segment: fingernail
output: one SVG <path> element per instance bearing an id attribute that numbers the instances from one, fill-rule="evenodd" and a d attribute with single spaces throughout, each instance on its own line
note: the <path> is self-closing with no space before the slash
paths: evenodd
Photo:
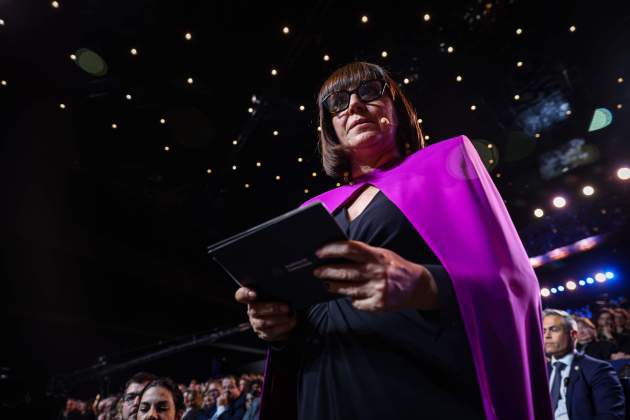
<path id="1" fill-rule="evenodd" d="M 250 290 L 249 292 L 248 290 L 248 297 L 253 298 L 257 295 L 256 294 L 254 291 Z"/>

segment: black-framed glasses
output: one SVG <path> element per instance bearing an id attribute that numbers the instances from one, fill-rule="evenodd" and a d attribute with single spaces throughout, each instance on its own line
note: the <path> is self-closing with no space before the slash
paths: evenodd
<path id="1" fill-rule="evenodd" d="M 126 393 L 123 397 L 123 401 L 126 403 L 130 404 L 134 402 L 139 396 L 140 398 L 141 393 Z"/>
<path id="2" fill-rule="evenodd" d="M 330 93 L 323 99 L 322 103 L 327 110 L 332 114 L 336 114 L 343 111 L 349 107 L 351 94 L 356 93 L 363 102 L 369 102 L 379 98 L 384 94 L 387 83 L 379 79 L 362 81 L 354 90 L 349 91 L 343 90 Z"/>

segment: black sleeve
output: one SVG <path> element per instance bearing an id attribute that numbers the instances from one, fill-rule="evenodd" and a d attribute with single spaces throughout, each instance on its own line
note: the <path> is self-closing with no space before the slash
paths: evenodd
<path id="1" fill-rule="evenodd" d="M 625 402 L 623 390 L 620 382 L 615 371 L 609 363 L 600 363 L 593 375 L 593 379 L 591 384 L 595 414 L 594 418 L 602 420 L 607 419 L 611 420 L 616 419 L 621 420 L 625 418 Z"/>

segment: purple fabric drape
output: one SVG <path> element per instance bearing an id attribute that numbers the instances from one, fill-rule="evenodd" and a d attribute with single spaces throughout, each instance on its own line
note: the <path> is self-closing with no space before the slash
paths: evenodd
<path id="1" fill-rule="evenodd" d="M 376 187 L 401 210 L 439 259 L 451 277 L 472 353 L 486 416 L 490 420 L 546 420 L 552 418 L 541 332 L 541 305 L 538 281 L 502 199 L 471 142 L 463 135 L 427 147 L 409 156 L 395 167 L 384 170 L 378 169 L 356 180 L 356 184 L 337 188 L 305 202 L 321 201 L 331 214 L 356 191 L 368 183 Z M 294 383 L 289 376 L 297 374 L 277 364 L 268 356 L 263 393 L 261 420 L 284 418 L 289 414 L 279 412 L 275 403 L 282 398 L 282 383 Z M 294 403 L 285 400 L 283 405 Z"/>

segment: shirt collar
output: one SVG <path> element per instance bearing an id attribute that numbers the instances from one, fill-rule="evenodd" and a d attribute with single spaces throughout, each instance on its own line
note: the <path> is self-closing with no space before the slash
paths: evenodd
<path id="1" fill-rule="evenodd" d="M 553 356 L 552 355 L 551 362 L 552 366 L 557 361 L 559 361 L 563 363 L 567 366 L 571 366 L 572 363 L 575 355 L 574 352 L 570 352 L 564 356 L 558 359 L 557 359 Z"/>

